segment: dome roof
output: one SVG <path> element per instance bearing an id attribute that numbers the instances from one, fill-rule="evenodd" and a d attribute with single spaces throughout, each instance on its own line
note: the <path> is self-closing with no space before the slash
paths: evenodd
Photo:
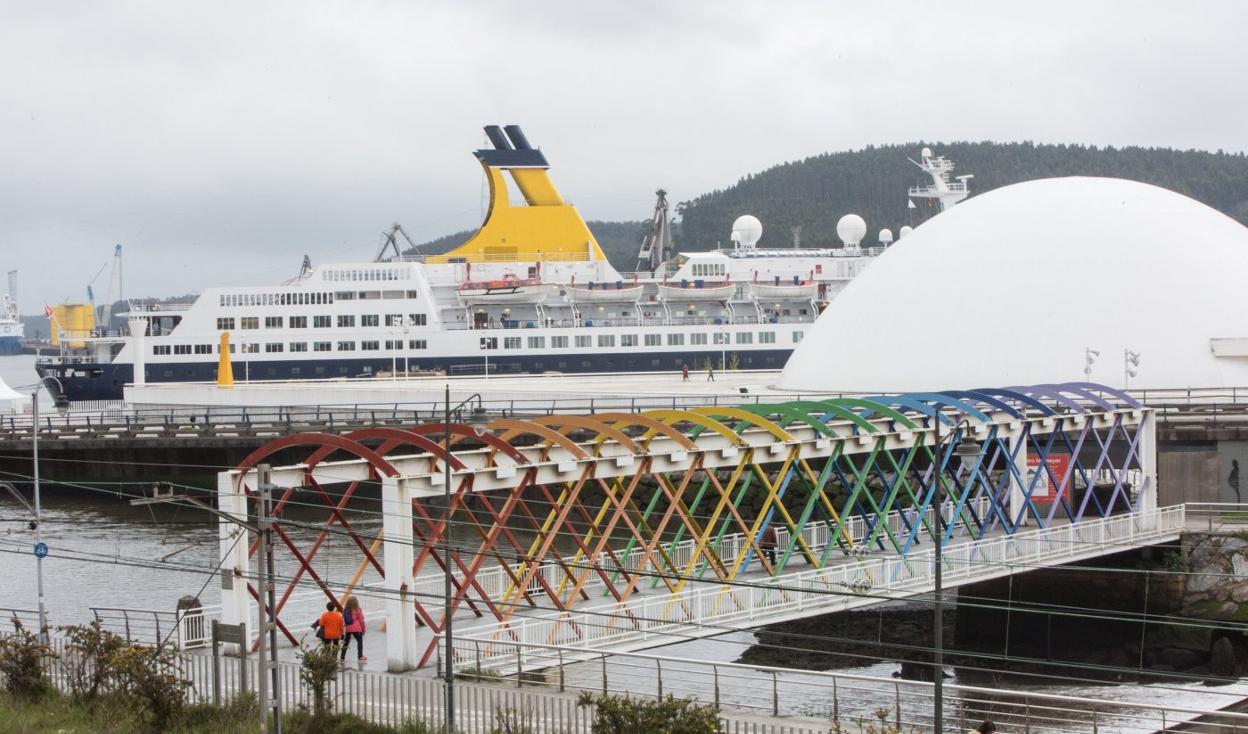
<path id="1" fill-rule="evenodd" d="M 797 391 L 905 391 L 1082 381 L 1086 348 L 1100 351 L 1090 381 L 1121 387 L 1124 382 L 1124 348 L 1140 353 L 1139 373 L 1130 386 L 1156 388 L 1248 385 L 1248 356 L 1214 356 L 1210 339 L 1248 337 L 1248 228 L 1197 201 L 1160 187 L 1118 179 L 1076 177 L 1030 181 L 983 193 L 933 218 L 893 245 L 831 302 L 789 360 L 776 387 Z M 1243 355 L 1248 339 L 1242 339 L 1237 350 Z"/>

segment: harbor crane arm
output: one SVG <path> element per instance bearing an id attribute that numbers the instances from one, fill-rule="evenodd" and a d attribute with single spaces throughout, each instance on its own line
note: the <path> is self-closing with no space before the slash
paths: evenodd
<path id="1" fill-rule="evenodd" d="M 393 257 L 397 260 L 402 258 L 402 254 L 396 239 L 396 234 L 401 234 L 403 238 L 412 250 L 418 247 L 400 224 L 396 222 L 387 230 L 382 233 L 382 244 L 375 258 L 374 262 L 382 262 L 385 256 L 388 251 L 393 251 Z"/>

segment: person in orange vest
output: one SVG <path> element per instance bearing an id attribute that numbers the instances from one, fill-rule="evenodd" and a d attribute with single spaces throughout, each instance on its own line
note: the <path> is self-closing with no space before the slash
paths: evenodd
<path id="1" fill-rule="evenodd" d="M 343 638 L 345 626 L 343 615 L 339 611 L 335 602 L 331 601 L 326 603 L 326 610 L 312 626 L 318 630 L 317 635 L 322 641 L 323 645 L 332 648 L 336 648 Z"/>

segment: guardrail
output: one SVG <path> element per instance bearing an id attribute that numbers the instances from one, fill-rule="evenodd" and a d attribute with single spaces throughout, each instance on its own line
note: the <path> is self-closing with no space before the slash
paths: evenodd
<path id="1" fill-rule="evenodd" d="M 65 416 L 50 411 L 40 416 L 40 433 L 97 430 L 155 428 L 191 433 L 209 430 L 211 426 L 226 425 L 242 430 L 258 427 L 308 426 L 339 428 L 370 424 L 428 422 L 442 421 L 445 407 L 442 401 L 436 400 L 377 403 L 334 404 L 288 407 L 210 406 L 173 406 L 165 408 L 134 408 L 115 401 L 74 404 Z M 858 397 L 876 392 L 847 391 L 816 394 L 782 393 L 730 393 L 694 396 L 673 394 L 642 397 L 568 397 L 517 399 L 484 399 L 473 402 L 471 407 L 483 407 L 490 416 L 515 417 L 594 412 L 636 412 L 655 409 L 677 409 L 694 407 Z M 1221 417 L 1248 415 L 1248 388 L 1170 391 L 1147 390 L 1131 391 L 1134 396 L 1157 409 L 1158 420 L 1164 422 L 1194 416 L 1215 421 Z M 0 416 L 0 438 L 29 438 L 32 422 L 30 414 Z M 775 378 L 775 371 L 734 371 L 734 375 L 757 375 L 763 384 Z M 318 381 L 283 381 L 255 382 L 276 387 L 287 385 L 310 386 Z M 362 384 L 386 382 L 372 377 L 358 380 L 331 380 L 326 383 L 358 382 Z M 597 377 L 613 378 L 617 373 L 603 373 Z M 451 378 L 452 388 L 462 378 Z M 410 385 L 422 382 L 415 379 L 404 382 Z M 627 372 L 620 377 L 636 377 Z"/>
<path id="2" fill-rule="evenodd" d="M 705 583 L 676 595 L 658 595 L 567 611 L 547 617 L 530 617 L 466 631 L 461 637 L 479 646 L 465 662 L 491 669 L 515 669 L 515 644 L 564 644 L 593 656 L 597 650 L 657 645 L 721 632 L 726 628 L 778 622 L 815 613 L 838 612 L 878 602 L 880 596 L 906 597 L 932 589 L 934 566 L 932 549 L 902 557 L 874 558 L 761 579 L 746 586 Z M 943 548 L 943 580 L 948 587 L 1005 576 L 1018 567 L 1050 566 L 1081 558 L 1097 556 L 1179 533 L 1184 527 L 1184 507 L 1180 505 L 1150 512 L 1097 519 L 987 539 L 948 544 Z M 858 594 L 859 589 L 872 591 L 870 597 Z"/>
<path id="3" fill-rule="evenodd" d="M 869 722 L 879 731 L 932 731 L 933 683 L 838 672 L 802 670 L 639 653 L 604 653 L 584 662 L 571 662 L 578 649 L 527 642 L 519 656 L 534 662 L 518 667 L 542 670 L 542 675 L 511 675 L 505 679 L 516 685 L 660 699 L 666 695 L 703 700 L 723 708 L 757 712 L 776 717 L 799 714 L 837 723 L 829 731 L 844 731 L 851 722 Z M 1160 732 L 1182 723 L 1186 731 L 1248 732 L 1248 713 L 1219 714 L 1221 730 L 1213 723 L 1191 723 L 1211 713 L 1197 708 L 1016 690 L 994 689 L 944 682 L 945 729 L 967 731 L 989 718 L 1004 732 Z M 1218 699 L 1226 706 L 1240 702 L 1242 692 L 1227 692 Z M 483 676 L 483 669 L 463 667 L 465 676 Z M 461 644 L 455 645 L 456 656 L 460 656 Z"/>

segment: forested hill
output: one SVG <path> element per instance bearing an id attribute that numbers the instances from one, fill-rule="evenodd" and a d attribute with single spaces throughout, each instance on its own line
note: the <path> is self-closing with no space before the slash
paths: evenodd
<path id="1" fill-rule="evenodd" d="M 1248 158 L 1242 153 L 1229 154 L 1150 148 L 1102 148 L 1073 145 L 1040 145 L 1029 143 L 914 143 L 819 155 L 749 175 L 730 188 L 705 194 L 677 205 L 681 218 L 675 230 L 676 245 L 679 250 L 696 251 L 729 245 L 732 221 L 742 214 L 753 214 L 763 222 L 762 247 L 791 247 L 791 226 L 802 226 L 802 245 L 810 247 L 839 245 L 834 226 L 844 213 L 858 213 L 867 221 L 869 233 L 865 244 L 874 244 L 880 228 L 898 229 L 905 224 L 916 226 L 939 211 L 939 206 L 916 199 L 917 209 L 907 209 L 907 188 L 931 182 L 907 158 L 918 159 L 923 146 L 955 161 L 954 175 L 971 174 L 971 197 L 997 187 L 1038 178 L 1075 175 L 1110 176 L 1151 183 L 1188 195 L 1248 225 Z M 589 221 L 589 225 L 613 264 L 621 270 L 631 270 L 647 222 Z M 440 254 L 465 241 L 472 233 L 466 230 L 421 245 L 421 254 Z"/>
<path id="2" fill-rule="evenodd" d="M 953 175 L 971 174 L 971 196 L 1005 185 L 1040 178 L 1076 175 L 1119 177 L 1154 184 L 1183 193 L 1248 224 L 1248 158 L 1242 153 L 1231 154 L 1149 148 L 1101 148 L 1076 145 L 1041 145 L 1029 143 L 915 143 L 825 154 L 780 165 L 746 177 L 730 188 L 705 194 L 677 206 L 681 215 L 679 248 L 697 250 L 713 247 L 718 240 L 728 246 L 733 219 L 742 214 L 753 214 L 762 220 L 764 231 L 760 246 L 791 247 L 791 226 L 801 225 L 803 246 L 839 245 L 834 226 L 841 216 L 852 211 L 867 220 L 869 233 L 865 244 L 874 244 L 879 229 L 889 227 L 895 234 L 901 225 L 917 225 L 940 210 L 916 199 L 917 209 L 907 210 L 907 187 L 931 183 L 906 157 L 917 159 L 923 146 L 951 159 L 957 165 Z"/>

